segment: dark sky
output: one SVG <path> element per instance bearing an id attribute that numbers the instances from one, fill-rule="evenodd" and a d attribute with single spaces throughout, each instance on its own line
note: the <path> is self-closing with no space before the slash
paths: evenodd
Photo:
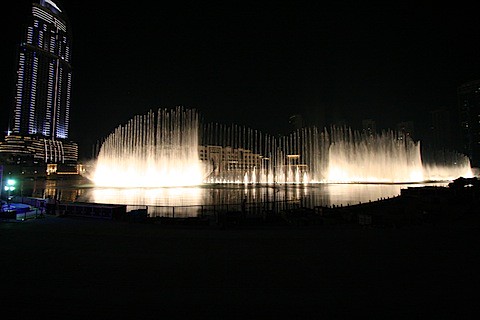
<path id="1" fill-rule="evenodd" d="M 456 87 L 462 83 L 480 78 L 479 22 L 477 11 L 458 2 L 421 4 L 357 1 L 328 3 L 321 0 L 309 5 L 296 1 L 269 4 L 225 1 L 215 4 L 203 1 L 62 1 L 70 20 L 73 34 L 73 77 L 71 123 L 71 138 L 79 143 L 81 155 L 90 155 L 92 145 L 120 124 L 150 109 L 179 106 L 197 108 L 207 121 L 241 124 L 272 133 L 288 131 L 288 116 L 299 112 L 313 125 L 324 115 L 328 121 L 344 118 L 358 128 L 362 119 L 373 118 L 379 128 L 392 128 L 397 122 L 412 120 L 419 135 L 428 128 L 429 111 L 442 107 L 456 111 Z M 17 0 L 9 5 L 6 22 L 8 33 L 3 40 L 0 61 L 2 129 L 7 127 L 6 115 L 12 104 L 15 66 L 15 49 L 18 42 L 23 17 L 28 14 L 30 1 Z"/>

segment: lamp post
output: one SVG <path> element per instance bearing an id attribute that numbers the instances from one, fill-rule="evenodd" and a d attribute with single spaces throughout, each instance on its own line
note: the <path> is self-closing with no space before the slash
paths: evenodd
<path id="1" fill-rule="evenodd" d="M 4 190 L 8 192 L 7 201 L 7 205 L 9 210 L 10 209 L 10 205 L 12 196 L 11 197 L 11 192 L 15 190 L 15 187 L 16 181 L 12 179 L 7 179 L 6 185 L 4 186 Z"/>

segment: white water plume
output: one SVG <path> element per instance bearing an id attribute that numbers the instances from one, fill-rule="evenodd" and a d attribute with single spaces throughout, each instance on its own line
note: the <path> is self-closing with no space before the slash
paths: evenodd
<path id="1" fill-rule="evenodd" d="M 92 179 L 97 187 L 145 187 L 192 186 L 207 183 L 270 184 L 349 183 L 402 183 L 451 180 L 461 177 L 473 177 L 469 160 L 466 156 L 457 154 L 453 157 L 445 157 L 424 162 L 419 143 L 392 130 L 370 135 L 344 127 L 320 131 L 315 127 L 303 128 L 281 137 L 265 134 L 259 131 L 236 125 L 207 124 L 200 133 L 199 114 L 194 110 L 178 107 L 174 109 L 159 109 L 157 113 L 151 111 L 145 115 L 136 116 L 125 125 L 119 127 L 107 137 L 101 147 Z M 198 151 L 202 145 L 202 156 Z"/>
<path id="2" fill-rule="evenodd" d="M 119 127 L 111 134 L 107 138 L 102 145 L 96 164 L 93 180 L 96 186 L 109 187 L 152 187 L 175 186 L 189 186 L 202 184 L 203 178 L 203 168 L 198 156 L 198 114 L 193 110 L 186 110 L 179 107 L 173 110 L 161 109 L 155 114 L 152 110 L 145 115 L 136 116 L 125 125 Z"/>

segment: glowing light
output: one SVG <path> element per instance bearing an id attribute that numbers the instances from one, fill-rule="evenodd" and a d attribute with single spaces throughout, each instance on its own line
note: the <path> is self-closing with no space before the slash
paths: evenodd
<path id="1" fill-rule="evenodd" d="M 49 4 L 53 7 L 60 12 L 62 12 L 61 10 L 53 1 L 49 0 L 45 0 L 45 2 Z"/>
<path id="2" fill-rule="evenodd" d="M 403 183 L 453 180 L 459 177 L 473 177 L 469 159 L 461 154 L 453 161 L 439 165 L 434 163 L 424 164 L 421 157 L 420 143 L 392 131 L 371 135 L 362 134 L 347 128 L 332 128 L 330 132 L 318 132 L 316 128 L 305 128 L 286 137 L 276 138 L 262 136 L 255 131 L 253 135 L 241 128 L 215 130 L 215 136 L 222 130 L 227 136 L 226 143 L 200 147 L 198 114 L 193 110 L 179 108 L 170 110 L 163 109 L 133 118 L 125 125 L 119 127 L 103 142 L 92 179 L 97 186 L 130 188 L 145 187 L 194 186 L 206 183 L 257 184 L 361 183 Z M 235 141 L 250 142 L 249 146 L 239 146 Z"/>
<path id="3" fill-rule="evenodd" d="M 13 191 L 17 188 L 15 188 L 16 181 L 12 179 L 8 179 L 5 186 L 4 185 L 4 190 L 7 191 Z"/>
<path id="4" fill-rule="evenodd" d="M 185 110 L 181 107 L 174 110 L 159 109 L 156 115 L 152 110 L 147 115 L 138 116 L 131 120 L 124 126 L 119 127 L 106 139 L 101 148 L 92 180 L 97 186 L 110 187 L 124 187 L 128 188 L 143 187 L 189 186 L 202 184 L 204 171 L 198 156 L 198 116 L 194 110 Z"/>

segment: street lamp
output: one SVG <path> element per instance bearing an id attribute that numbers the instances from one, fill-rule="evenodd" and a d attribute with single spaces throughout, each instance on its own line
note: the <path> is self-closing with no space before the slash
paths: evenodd
<path id="1" fill-rule="evenodd" d="M 10 209 L 10 205 L 12 197 L 11 194 L 11 192 L 15 190 L 15 186 L 16 182 L 14 179 L 8 179 L 5 186 L 4 185 L 4 190 L 7 191 L 8 191 L 8 195 L 7 200 L 8 209 Z"/>

